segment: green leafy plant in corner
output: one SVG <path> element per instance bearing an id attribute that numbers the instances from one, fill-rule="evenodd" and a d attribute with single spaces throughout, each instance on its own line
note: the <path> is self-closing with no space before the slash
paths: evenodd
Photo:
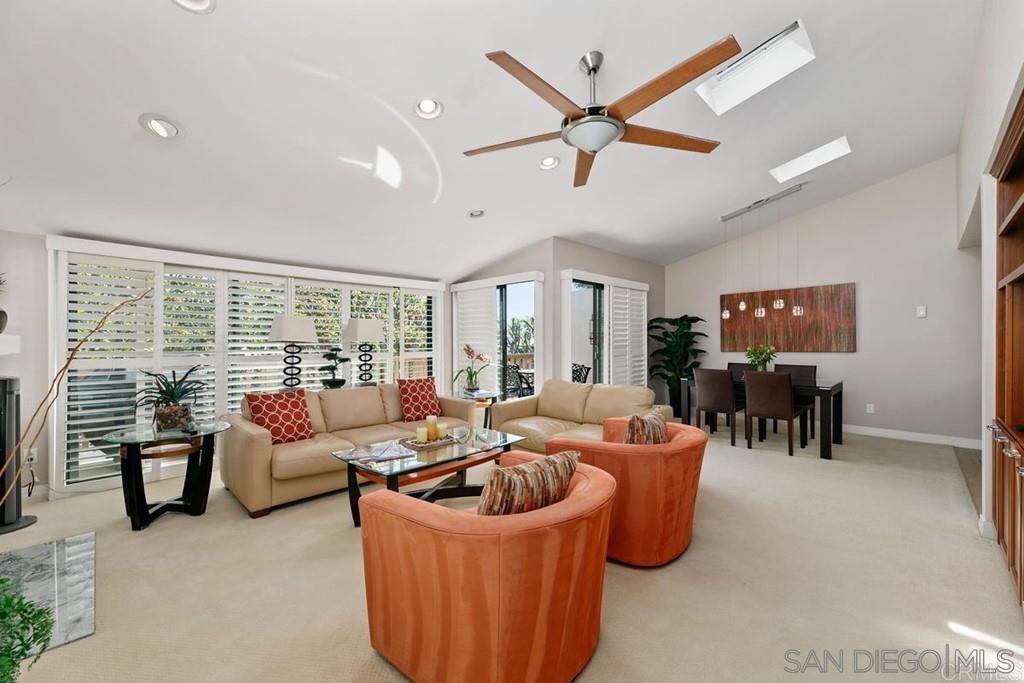
<path id="1" fill-rule="evenodd" d="M 16 681 L 20 674 L 20 663 L 34 652 L 36 653 L 27 668 L 35 664 L 50 642 L 54 625 L 54 617 L 51 608 L 41 606 L 30 600 L 14 587 L 10 579 L 6 577 L 0 577 L 0 681 Z"/>
<path id="2" fill-rule="evenodd" d="M 350 361 L 350 358 L 341 356 L 343 349 L 339 347 L 332 347 L 329 351 L 321 356 L 329 363 L 318 368 L 319 371 L 330 373 L 331 378 L 321 380 L 325 388 L 342 388 L 347 381 L 343 378 L 338 378 L 337 375 L 342 364 Z"/>
<path id="3" fill-rule="evenodd" d="M 692 381 L 694 369 L 700 366 L 699 357 L 707 351 L 696 346 L 701 337 L 708 337 L 706 333 L 693 330 L 694 324 L 707 321 L 697 316 L 684 315 L 677 317 L 659 317 L 651 319 L 648 323 L 648 336 L 653 341 L 661 345 L 650 353 L 653 361 L 649 369 L 650 375 L 665 381 L 668 387 L 670 400 L 675 415 L 682 415 L 681 388 L 681 380 L 685 378 Z"/>

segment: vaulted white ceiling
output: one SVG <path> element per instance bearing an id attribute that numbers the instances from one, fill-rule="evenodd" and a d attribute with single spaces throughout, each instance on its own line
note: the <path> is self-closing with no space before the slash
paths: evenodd
<path id="1" fill-rule="evenodd" d="M 4 0 L 0 5 L 0 178 L 0 227 L 29 232 L 70 234 L 251 258 L 387 273 L 454 278 L 538 239 L 559 235 L 664 264 L 718 242 L 724 233 L 717 217 L 781 189 L 767 170 L 829 140 L 847 134 L 854 153 L 806 176 L 807 188 L 764 212 L 774 220 L 842 195 L 955 151 L 981 11 L 979 0 L 756 0 L 588 1 L 376 0 L 372 2 L 223 0 L 209 16 L 187 13 L 168 0 Z M 719 118 L 700 101 L 692 83 L 637 115 L 631 122 L 722 140 L 710 156 L 617 143 L 599 154 L 586 188 L 571 188 L 573 151 L 558 140 L 468 159 L 462 150 L 559 129 L 560 114 L 483 57 L 485 52 L 504 49 L 574 100 L 585 104 L 588 84 L 575 63 L 586 50 L 602 49 L 606 60 L 598 79 L 598 99 L 607 103 L 731 32 L 747 50 L 798 18 L 805 19 L 818 59 Z M 183 126 L 184 136 L 164 142 L 143 131 L 136 120 L 144 112 L 162 113 Z M 397 190 L 373 176 L 379 146 L 399 162 L 403 179 Z M 424 96 L 444 102 L 444 116 L 427 122 L 414 116 L 413 105 Z M 555 171 L 539 171 L 538 160 L 549 154 L 563 159 Z M 475 207 L 487 210 L 484 219 L 466 217 Z"/>

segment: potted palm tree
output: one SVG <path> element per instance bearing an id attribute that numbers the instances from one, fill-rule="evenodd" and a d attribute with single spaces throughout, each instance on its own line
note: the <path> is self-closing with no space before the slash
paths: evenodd
<path id="1" fill-rule="evenodd" d="M 197 401 L 199 394 L 206 386 L 205 382 L 188 378 L 201 366 L 197 365 L 189 369 L 179 378 L 174 370 L 170 377 L 161 373 L 142 372 L 153 379 L 153 384 L 144 388 L 137 392 L 136 407 L 150 406 L 154 409 L 153 420 L 158 431 L 172 430 L 185 428 L 193 422 L 191 408 Z"/>
<path id="2" fill-rule="evenodd" d="M 676 415 L 682 415 L 681 379 L 693 380 L 693 370 L 700 366 L 699 357 L 707 351 L 696 347 L 700 337 L 708 337 L 705 333 L 692 330 L 695 323 L 707 321 L 697 316 L 683 315 L 675 318 L 661 317 L 651 319 L 648 324 L 648 337 L 661 345 L 651 352 L 652 362 L 649 369 L 650 375 L 664 380 L 668 387 L 671 407 Z"/>

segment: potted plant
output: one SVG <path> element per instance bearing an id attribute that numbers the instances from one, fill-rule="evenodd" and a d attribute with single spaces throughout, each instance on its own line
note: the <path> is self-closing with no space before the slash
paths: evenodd
<path id="1" fill-rule="evenodd" d="M 651 352 L 652 362 L 649 369 L 651 376 L 663 379 L 668 386 L 670 402 L 676 415 L 682 415 L 681 388 L 681 379 L 693 380 L 693 369 L 700 367 L 699 356 L 707 351 L 696 347 L 700 337 L 708 337 L 705 333 L 692 330 L 695 323 L 707 321 L 697 316 L 684 315 L 674 318 L 660 317 L 650 320 L 648 324 L 648 337 L 661 346 Z"/>
<path id="2" fill-rule="evenodd" d="M 762 372 L 767 370 L 769 364 L 773 362 L 776 356 L 776 351 L 775 347 L 765 344 L 746 348 L 746 357 L 751 364 L 755 365 L 757 370 Z"/>
<path id="3" fill-rule="evenodd" d="M 11 580 L 6 577 L 0 577 L 0 681 L 16 681 L 21 672 L 20 663 L 35 652 L 35 656 L 28 664 L 29 669 L 36 663 L 50 642 L 54 625 L 54 617 L 51 608 L 41 606 L 25 597 L 21 592 L 15 589 Z"/>
<path id="4" fill-rule="evenodd" d="M 491 359 L 485 354 L 476 352 L 468 343 L 463 347 L 463 352 L 469 361 L 469 365 L 459 370 L 453 377 L 453 386 L 456 384 L 460 377 L 465 376 L 465 390 L 471 392 L 479 390 L 479 377 L 481 372 L 491 364 Z M 477 362 L 483 363 L 479 367 L 473 364 Z"/>
<path id="5" fill-rule="evenodd" d="M 325 388 L 341 388 L 346 384 L 346 380 L 337 376 L 340 371 L 340 366 L 344 363 L 349 362 L 351 358 L 342 357 L 342 348 L 338 347 L 332 347 L 329 351 L 321 356 L 330 363 L 318 367 L 318 371 L 330 373 L 331 377 L 328 379 L 323 379 L 322 383 Z"/>
<path id="6" fill-rule="evenodd" d="M 170 375 L 141 371 L 154 380 L 154 384 L 144 388 L 137 393 L 136 407 L 152 406 L 154 410 L 153 420 L 158 431 L 186 428 L 192 421 L 191 406 L 188 402 L 194 405 L 197 401 L 199 392 L 207 386 L 205 382 L 189 379 L 190 375 L 202 366 L 196 365 L 189 369 L 179 378 L 174 370 Z"/>
<path id="7" fill-rule="evenodd" d="M 8 314 L 0 307 L 0 334 L 4 333 L 8 320 Z M 7 280 L 6 279 L 6 273 L 0 273 L 0 294 L 4 294 L 6 289 Z"/>

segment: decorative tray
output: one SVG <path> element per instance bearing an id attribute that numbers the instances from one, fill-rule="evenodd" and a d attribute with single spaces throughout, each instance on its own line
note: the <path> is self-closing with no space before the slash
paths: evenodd
<path id="1" fill-rule="evenodd" d="M 418 451 L 429 451 L 458 443 L 457 439 L 450 434 L 442 438 L 425 442 L 418 441 L 415 437 L 409 437 L 397 440 L 399 444 L 407 448 Z"/>

